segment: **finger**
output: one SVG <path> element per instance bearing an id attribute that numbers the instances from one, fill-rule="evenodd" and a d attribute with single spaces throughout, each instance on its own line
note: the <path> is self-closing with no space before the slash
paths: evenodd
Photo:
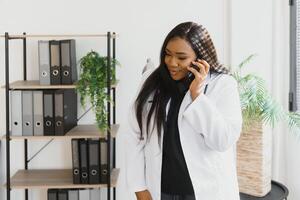
<path id="1" fill-rule="evenodd" d="M 192 67 L 188 66 L 188 68 L 187 69 L 194 74 L 195 78 L 195 79 L 200 80 L 204 79 L 202 77 L 203 75 L 202 74 Z"/>
<path id="2" fill-rule="evenodd" d="M 205 65 L 200 63 L 201 62 L 197 62 L 193 61 L 192 63 L 199 67 L 199 73 L 201 74 L 205 74 L 206 72 Z"/>
<path id="3" fill-rule="evenodd" d="M 203 63 L 205 67 L 205 71 L 207 74 L 210 68 L 210 65 L 204 60 L 199 60 L 199 62 Z"/>

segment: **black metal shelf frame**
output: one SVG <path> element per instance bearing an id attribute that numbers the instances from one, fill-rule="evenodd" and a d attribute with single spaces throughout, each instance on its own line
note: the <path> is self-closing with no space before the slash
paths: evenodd
<path id="1" fill-rule="evenodd" d="M 24 37 L 14 36 L 10 36 L 8 32 L 5 32 L 4 39 L 5 37 L 5 88 L 6 110 L 6 182 L 6 199 L 10 200 L 11 198 L 10 166 L 10 143 L 11 139 L 10 134 L 10 121 L 9 104 L 10 106 L 9 97 L 9 92 L 10 88 L 9 83 L 9 41 L 12 40 L 18 39 L 22 40 L 23 44 L 23 80 L 26 81 L 27 79 L 27 50 L 26 41 L 27 37 L 25 32 L 23 33 Z M 111 145 L 113 146 L 113 168 L 117 167 L 116 166 L 116 139 L 112 137 L 113 143 L 111 144 L 111 131 L 110 133 L 111 123 L 111 106 L 110 101 L 107 101 L 107 110 L 108 108 L 107 117 L 107 123 L 108 127 L 107 134 L 107 161 L 109 167 L 111 162 Z M 107 48 L 108 66 L 112 66 L 111 65 L 111 59 L 116 59 L 116 33 L 107 32 L 106 36 L 107 38 Z M 28 168 L 28 164 L 31 160 L 28 160 L 28 143 L 27 139 L 24 139 L 24 156 L 25 170 L 29 169 Z M 113 110 L 113 124 L 117 123 L 116 122 L 116 89 L 115 86 L 112 90 L 112 98 L 114 102 L 112 106 Z M 107 93 L 108 97 L 111 97 L 111 76 L 110 67 L 107 67 Z M 108 172 L 109 175 L 107 181 L 107 199 L 110 200 L 111 198 L 111 170 L 108 166 Z M 113 191 L 113 200 L 117 199 L 116 198 L 116 189 L 114 186 Z M 25 189 L 25 200 L 28 200 L 28 189 Z M 115 62 L 113 62 L 113 67 L 115 70 Z M 48 35 L 44 37 L 49 37 Z"/>

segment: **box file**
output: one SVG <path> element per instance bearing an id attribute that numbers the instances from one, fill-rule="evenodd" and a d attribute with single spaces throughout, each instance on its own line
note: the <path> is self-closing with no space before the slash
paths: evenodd
<path id="1" fill-rule="evenodd" d="M 62 190 L 58 190 L 58 200 L 68 200 L 68 190 L 60 189 Z"/>
<path id="2" fill-rule="evenodd" d="M 81 175 L 80 170 L 80 162 L 79 158 L 80 154 L 79 149 L 79 139 L 73 139 L 71 140 L 72 146 L 72 156 L 73 172 L 73 183 L 76 184 L 80 184 L 80 179 Z"/>
<path id="3" fill-rule="evenodd" d="M 57 194 L 58 190 L 56 189 L 48 189 L 47 195 L 47 199 L 50 200 L 58 200 L 58 198 Z"/>
<path id="4" fill-rule="evenodd" d="M 88 189 L 82 189 L 84 190 L 79 190 L 79 200 L 89 200 L 90 198 L 90 193 Z"/>
<path id="5" fill-rule="evenodd" d="M 50 85 L 50 50 L 49 41 L 45 41 L 41 40 L 39 41 L 38 42 L 38 48 L 39 66 L 39 74 L 40 84 L 45 85 Z"/>
<path id="6" fill-rule="evenodd" d="M 92 184 L 99 184 L 100 182 L 100 143 L 99 139 L 88 139 L 88 154 L 89 158 L 88 160 L 89 166 L 88 164 L 89 170 L 89 183 Z"/>
<path id="7" fill-rule="evenodd" d="M 80 158 L 80 166 L 81 180 L 81 184 L 88 184 L 89 182 L 88 164 L 88 153 L 87 144 L 87 140 L 83 139 L 81 139 L 79 140 Z"/>
<path id="8" fill-rule="evenodd" d="M 16 136 L 21 136 L 22 134 L 22 91 L 15 90 L 12 90 L 10 94 L 11 100 L 11 121 L 11 135 Z"/>
<path id="9" fill-rule="evenodd" d="M 96 188 L 98 189 L 90 189 L 90 200 L 100 200 L 101 199 L 100 194 L 100 189 Z"/>
<path id="10" fill-rule="evenodd" d="M 77 95 L 74 89 L 65 89 L 67 90 L 63 90 L 64 98 L 63 96 L 63 101 L 64 125 L 64 133 L 68 132 L 69 131 L 74 127 L 77 126 Z"/>
<path id="11" fill-rule="evenodd" d="M 68 190 L 68 200 L 79 200 L 79 191 L 78 190 L 74 190 L 70 189 L 72 190 Z"/>
<path id="12" fill-rule="evenodd" d="M 23 124 L 22 129 L 23 127 L 23 136 L 32 136 L 33 134 L 33 97 L 33 92 L 31 91 L 25 90 L 23 91 L 22 92 L 22 106 L 23 104 L 22 109 L 23 119 L 22 117 Z"/>
<path id="13" fill-rule="evenodd" d="M 73 39 L 71 40 L 62 40 L 60 41 L 61 49 L 61 80 L 62 84 L 71 84 L 77 81 L 77 72 L 76 55 L 76 51 L 75 40 Z"/>
<path id="14" fill-rule="evenodd" d="M 44 90 L 43 93 L 43 101 L 44 119 L 44 135 L 48 136 L 55 135 L 54 122 L 54 96 L 53 98 L 54 91 L 52 90 Z"/>
<path id="15" fill-rule="evenodd" d="M 44 130 L 43 113 L 43 91 L 33 91 L 33 125 L 34 129 L 33 134 L 36 135 L 42 135 L 44 134 Z"/>
<path id="16" fill-rule="evenodd" d="M 61 84 L 61 69 L 60 46 L 60 42 L 55 40 L 51 40 L 50 42 L 49 40 L 50 50 L 50 81 L 51 85 L 56 85 Z"/>
<path id="17" fill-rule="evenodd" d="M 55 117 L 55 135 L 60 136 L 58 135 L 63 135 L 65 134 L 64 127 L 64 90 L 56 90 L 54 94 L 54 103 Z M 73 97 L 69 97 L 65 96 L 65 98 L 71 98 Z"/>

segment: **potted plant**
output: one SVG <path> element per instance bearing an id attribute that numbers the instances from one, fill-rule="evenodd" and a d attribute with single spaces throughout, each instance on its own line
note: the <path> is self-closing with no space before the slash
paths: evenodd
<path id="1" fill-rule="evenodd" d="M 273 128 L 276 123 L 282 120 L 286 121 L 290 129 L 296 127 L 300 127 L 300 116 L 298 113 L 285 111 L 272 97 L 267 90 L 263 79 L 253 74 L 242 75 L 240 70 L 256 55 L 251 55 L 244 60 L 232 74 L 238 83 L 243 119 L 243 127 L 241 135 L 237 145 L 237 167 L 239 186 L 240 192 L 259 197 L 265 196 L 271 189 L 271 155 L 272 149 L 271 145 L 272 141 L 272 137 L 268 131 L 263 131 L 263 124 L 269 125 Z"/>
<path id="2" fill-rule="evenodd" d="M 89 52 L 79 60 L 80 66 L 80 76 L 76 88 L 80 95 L 80 101 L 82 106 L 85 107 L 87 99 L 88 99 L 96 116 L 96 120 L 98 127 L 102 132 L 108 129 L 107 122 L 107 113 L 106 102 L 109 101 L 112 103 L 114 103 L 107 95 L 107 68 L 109 67 L 111 71 L 111 85 L 116 83 L 115 70 L 115 66 L 120 64 L 116 59 L 111 59 L 111 64 L 112 65 L 108 66 L 108 58 L 101 56 L 97 52 L 93 51 Z"/>

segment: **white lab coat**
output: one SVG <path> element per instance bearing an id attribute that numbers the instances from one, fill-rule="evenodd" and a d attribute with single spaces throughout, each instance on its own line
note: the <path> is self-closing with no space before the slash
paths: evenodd
<path id="1" fill-rule="evenodd" d="M 239 96 L 238 92 L 237 83 L 233 77 L 225 74 L 218 75 L 213 75 L 207 77 L 202 87 L 202 92 L 193 102 L 188 90 L 181 104 L 178 116 L 178 128 L 183 152 L 194 190 L 196 198 L 196 200 L 239 200 L 239 194 L 236 170 L 235 146 L 240 134 L 242 125 L 242 116 Z M 128 188 L 132 193 L 148 189 L 152 196 L 153 200 L 160 200 L 161 184 L 162 149 L 159 148 L 157 132 L 155 127 L 149 140 L 139 140 L 140 136 L 140 130 L 135 115 L 135 111 L 133 103 L 128 113 L 130 126 L 130 132 L 126 133 L 126 144 L 125 175 Z M 154 71 L 152 70 L 144 75 L 143 81 Z M 145 111 L 149 111 L 151 104 L 151 97 Z M 208 83 L 206 94 L 203 94 L 204 85 Z M 160 143 L 163 144 L 163 130 Z M 169 106 L 169 102 L 165 112 L 167 113 Z M 151 124 L 153 124 L 153 118 Z"/>

